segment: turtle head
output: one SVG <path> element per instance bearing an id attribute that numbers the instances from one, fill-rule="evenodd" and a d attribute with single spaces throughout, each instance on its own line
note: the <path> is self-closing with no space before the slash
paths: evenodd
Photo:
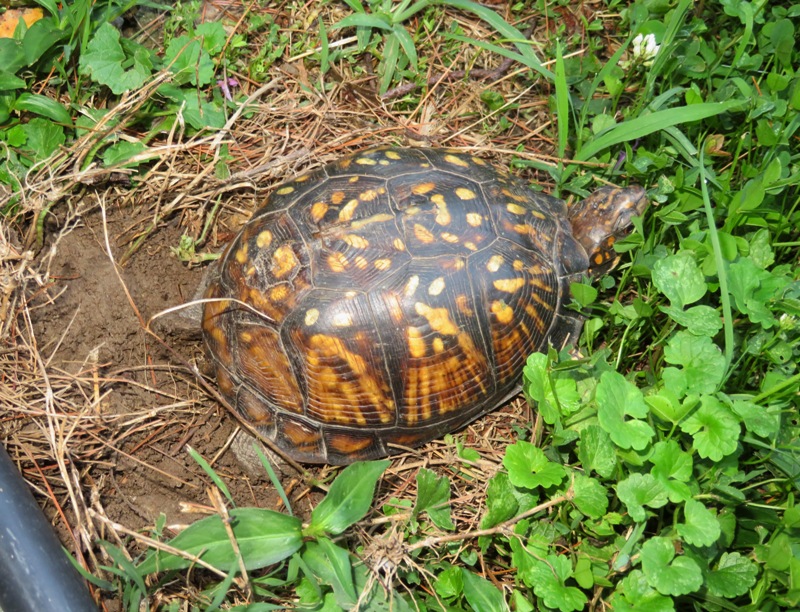
<path id="1" fill-rule="evenodd" d="M 615 242 L 628 234 L 632 228 L 631 218 L 642 214 L 648 203 L 645 190 L 639 186 L 635 185 L 626 188 L 602 187 L 585 199 L 572 205 L 569 210 L 569 216 L 574 238 L 584 247 L 590 262 L 588 273 L 592 276 L 597 276 L 612 269 L 618 261 L 614 248 Z"/>

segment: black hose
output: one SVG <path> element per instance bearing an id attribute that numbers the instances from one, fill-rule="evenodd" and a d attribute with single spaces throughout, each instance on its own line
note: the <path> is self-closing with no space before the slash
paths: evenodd
<path id="1" fill-rule="evenodd" d="M 0 608 L 6 612 L 40 612 L 54 610 L 62 612 L 97 612 L 97 607 L 91 597 L 86 584 L 68 559 L 59 541 L 4 447 L 0 443 Z"/>

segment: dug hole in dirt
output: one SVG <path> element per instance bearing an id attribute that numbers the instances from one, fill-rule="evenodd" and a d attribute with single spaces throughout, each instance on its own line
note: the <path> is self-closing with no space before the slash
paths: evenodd
<path id="1" fill-rule="evenodd" d="M 130 230 L 131 220 L 127 210 L 108 210 L 105 224 L 100 210 L 86 216 L 56 240 L 50 273 L 54 283 L 47 293 L 59 297 L 46 307 L 33 310 L 33 328 L 41 353 L 67 377 L 79 379 L 87 389 L 91 381 L 95 414 L 130 423 L 110 439 L 98 438 L 106 472 L 99 476 L 98 491 L 108 517 L 129 527 L 153 525 L 163 512 L 169 525 L 191 522 L 212 511 L 205 489 L 211 482 L 185 448 L 191 446 L 225 479 L 238 502 L 274 508 L 280 501 L 266 478 L 244 465 L 228 450 L 238 423 L 220 406 L 203 395 L 188 365 L 207 372 L 198 323 L 174 312 L 151 321 L 153 316 L 192 300 L 203 280 L 206 266 L 190 268 L 171 252 L 183 232 L 175 221 L 152 235 L 123 267 L 116 262 L 125 249 L 115 248 L 119 234 Z M 167 346 L 162 344 L 142 327 L 149 324 Z"/>

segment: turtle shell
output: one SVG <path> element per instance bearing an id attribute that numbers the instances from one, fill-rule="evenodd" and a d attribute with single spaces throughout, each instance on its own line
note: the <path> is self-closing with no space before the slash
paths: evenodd
<path id="1" fill-rule="evenodd" d="M 589 269 L 588 255 L 573 235 L 564 201 L 531 191 L 523 182 L 468 154 L 439 149 L 380 148 L 349 156 L 278 186 L 229 245 L 212 272 L 204 306 L 203 327 L 208 352 L 215 365 L 220 390 L 242 417 L 297 461 L 338 464 L 384 456 L 420 444 L 457 429 L 499 405 L 519 390 L 520 372 L 529 354 L 552 345 L 559 349 L 576 340 L 583 321 L 567 307 L 570 285 Z"/>

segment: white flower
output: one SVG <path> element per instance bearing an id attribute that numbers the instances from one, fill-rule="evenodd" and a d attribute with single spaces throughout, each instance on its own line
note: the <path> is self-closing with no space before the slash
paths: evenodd
<path id="1" fill-rule="evenodd" d="M 656 42 L 655 34 L 650 33 L 646 35 L 638 34 L 632 42 L 633 49 L 632 50 L 633 60 L 640 62 L 645 66 L 651 66 L 655 57 L 659 50 L 660 46 Z"/>

